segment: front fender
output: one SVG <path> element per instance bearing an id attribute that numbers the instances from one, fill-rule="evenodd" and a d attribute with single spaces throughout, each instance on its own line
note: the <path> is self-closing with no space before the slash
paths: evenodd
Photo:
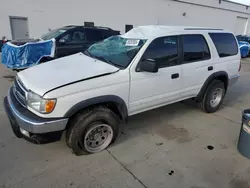
<path id="1" fill-rule="evenodd" d="M 127 106 L 124 100 L 121 98 L 117 96 L 113 95 L 103 95 L 105 96 L 101 96 L 88 99 L 80 102 L 71 107 L 65 114 L 64 117 L 70 117 L 77 113 L 78 111 L 88 107 L 100 104 L 107 103 L 115 103 L 117 108 L 118 108 L 119 112 L 121 115 L 123 120 L 126 120 L 128 116 L 128 111 Z"/>

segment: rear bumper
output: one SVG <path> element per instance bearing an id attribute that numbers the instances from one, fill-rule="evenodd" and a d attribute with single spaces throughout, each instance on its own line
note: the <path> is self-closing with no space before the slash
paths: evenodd
<path id="1" fill-rule="evenodd" d="M 60 119 L 58 118 L 49 118 L 51 119 L 43 118 L 37 116 L 19 104 L 19 103 L 16 99 L 11 88 L 8 96 L 4 98 L 4 104 L 5 110 L 10 122 L 13 131 L 17 137 L 27 137 L 31 138 L 38 137 L 43 137 L 50 136 L 54 134 L 62 134 L 63 131 L 66 127 L 68 120 L 67 118 Z M 24 134 L 25 130 L 29 134 Z"/>

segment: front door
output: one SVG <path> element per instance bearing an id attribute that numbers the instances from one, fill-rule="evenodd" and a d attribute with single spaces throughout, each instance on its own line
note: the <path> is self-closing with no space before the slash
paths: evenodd
<path id="1" fill-rule="evenodd" d="M 129 106 L 129 113 L 130 115 L 151 109 L 157 107 L 162 106 L 174 102 L 179 99 L 179 92 L 181 85 L 182 76 L 181 71 L 181 66 L 179 63 L 178 46 L 179 36 L 169 36 L 167 37 L 161 37 L 153 40 L 146 50 L 141 59 L 151 59 L 157 62 L 159 69 L 157 73 L 143 72 L 139 72 L 131 69 L 131 74 Z"/>
<path id="2" fill-rule="evenodd" d="M 10 17 L 10 22 L 12 35 L 12 39 L 25 39 L 29 38 L 28 25 L 28 19 L 23 17 Z"/>
<path id="3" fill-rule="evenodd" d="M 208 77 L 215 71 L 216 67 L 215 63 L 214 62 L 211 58 L 210 50 L 208 46 L 206 38 L 209 36 L 205 36 L 200 34 L 191 34 L 189 35 L 185 35 L 181 36 L 181 43 L 183 48 L 182 65 L 182 69 L 183 77 L 186 79 L 183 79 L 182 88 L 180 94 L 182 98 L 189 98 L 197 96 L 202 86 Z"/>

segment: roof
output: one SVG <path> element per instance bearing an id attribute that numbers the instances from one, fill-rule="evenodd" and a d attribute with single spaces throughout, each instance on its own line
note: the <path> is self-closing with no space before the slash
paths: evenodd
<path id="1" fill-rule="evenodd" d="M 177 32 L 192 30 L 198 30 L 207 31 L 205 30 L 214 31 L 222 31 L 222 29 L 218 29 L 201 27 L 193 27 L 177 26 L 173 26 L 155 25 L 150 25 L 146 26 L 139 26 L 134 28 L 128 32 L 123 35 L 124 38 L 134 38 L 145 39 L 154 38 L 159 36 L 163 36 L 170 33 Z"/>

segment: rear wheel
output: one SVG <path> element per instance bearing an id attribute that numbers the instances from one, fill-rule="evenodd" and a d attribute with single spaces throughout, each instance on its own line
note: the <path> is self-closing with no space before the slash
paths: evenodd
<path id="1" fill-rule="evenodd" d="M 208 87 L 200 104 L 201 107 L 205 112 L 210 113 L 216 112 L 219 109 L 223 102 L 225 96 L 225 92 L 226 92 L 225 86 L 223 82 L 219 80 L 214 80 Z"/>
<path id="2" fill-rule="evenodd" d="M 95 153 L 102 151 L 107 148 L 110 144 L 114 142 L 117 136 L 118 132 L 118 117 L 114 113 L 114 112 L 109 109 L 105 107 L 97 107 L 90 110 L 88 110 L 82 113 L 77 114 L 71 121 L 68 129 L 66 133 L 66 142 L 69 147 L 71 147 L 72 151 L 77 155 L 83 155 Z"/>

